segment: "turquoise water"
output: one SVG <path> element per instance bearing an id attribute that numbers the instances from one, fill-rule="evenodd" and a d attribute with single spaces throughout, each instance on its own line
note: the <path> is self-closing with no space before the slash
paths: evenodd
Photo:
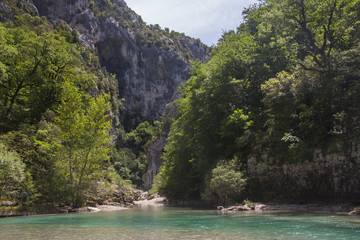
<path id="1" fill-rule="evenodd" d="M 152 207 L 143 209 L 137 208 L 123 211 L 58 215 L 48 215 L 25 217 L 4 218 L 0 219 L 0 239 L 81 239 L 201 239 L 285 239 L 289 240 L 294 239 L 328 239 L 360 240 L 360 217 L 331 214 L 311 214 L 287 212 L 241 212 L 233 214 L 220 214 L 216 211 L 169 207 Z"/>

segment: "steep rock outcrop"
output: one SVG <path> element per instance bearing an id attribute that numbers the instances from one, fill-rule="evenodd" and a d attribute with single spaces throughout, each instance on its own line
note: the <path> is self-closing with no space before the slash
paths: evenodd
<path id="1" fill-rule="evenodd" d="M 146 25 L 139 16 L 128 7 L 125 1 L 121 0 L 32 0 L 38 10 L 40 15 L 45 16 L 55 25 L 63 21 L 67 22 L 69 26 L 77 31 L 79 37 L 84 44 L 96 50 L 99 56 L 101 65 L 105 67 L 108 72 L 116 74 L 118 82 L 120 98 L 124 98 L 125 109 L 120 118 L 126 130 L 132 129 L 143 120 L 151 121 L 160 119 L 165 110 L 166 104 L 172 101 L 178 97 L 177 89 L 189 79 L 190 60 L 199 60 L 204 61 L 209 53 L 210 49 L 199 41 L 173 31 L 163 30 L 157 25 Z M 147 152 L 149 168 L 143 177 L 145 189 L 150 189 L 155 176 L 158 172 L 162 163 L 161 154 L 166 142 L 163 136 L 150 145 Z"/>
<path id="2" fill-rule="evenodd" d="M 101 64 L 110 72 L 116 74 L 119 84 L 119 96 L 125 99 L 125 110 L 122 114 L 121 119 L 126 129 L 132 129 L 140 122 L 146 120 L 150 121 L 159 120 L 165 109 L 165 105 L 178 97 L 177 89 L 189 78 L 190 60 L 205 60 L 210 49 L 199 41 L 174 32 L 164 31 L 158 26 L 147 26 L 137 14 L 131 10 L 123 0 L 33 0 L 40 14 L 48 17 L 50 21 L 56 24 L 63 20 L 79 33 L 80 39 L 87 45 L 92 47 L 98 51 Z"/>
<path id="3" fill-rule="evenodd" d="M 160 137 L 156 139 L 153 143 L 151 143 L 147 149 L 146 153 L 148 160 L 148 168 L 144 175 L 143 175 L 142 179 L 144 183 L 144 188 L 145 190 L 149 190 L 152 186 L 155 176 L 158 174 L 163 162 L 161 158 L 162 156 L 162 151 L 164 148 L 166 144 L 166 140 L 164 136 L 160 136 Z"/>
<path id="4" fill-rule="evenodd" d="M 35 16 L 39 15 L 37 8 L 35 7 L 31 1 L 32 0 L 2 0 L 0 3 L 0 21 L 13 20 L 15 15 L 19 15 L 25 13 L 27 13 L 33 16 Z"/>

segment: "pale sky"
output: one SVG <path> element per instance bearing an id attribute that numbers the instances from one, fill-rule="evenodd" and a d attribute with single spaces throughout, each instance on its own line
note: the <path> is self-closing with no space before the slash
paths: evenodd
<path id="1" fill-rule="evenodd" d="M 221 37 L 224 30 L 234 30 L 239 26 L 242 21 L 242 12 L 246 6 L 247 7 L 257 2 L 257 0 L 125 0 L 130 8 L 140 15 L 147 24 L 159 24 L 163 29 L 167 27 L 172 30 L 182 33 L 194 38 L 199 38 L 206 44 L 210 46 L 217 43 L 217 40 Z"/>

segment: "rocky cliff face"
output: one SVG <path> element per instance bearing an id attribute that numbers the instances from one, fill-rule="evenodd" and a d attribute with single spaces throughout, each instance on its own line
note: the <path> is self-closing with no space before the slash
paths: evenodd
<path id="1" fill-rule="evenodd" d="M 146 120 L 150 121 L 159 120 L 165 109 L 166 104 L 178 97 L 177 88 L 189 78 L 190 60 L 205 60 L 210 49 L 199 41 L 174 32 L 164 31 L 158 26 L 147 26 L 136 13 L 131 10 L 123 0 L 32 0 L 40 15 L 47 16 L 49 20 L 55 24 L 63 20 L 79 33 L 80 39 L 87 45 L 92 47 L 98 51 L 101 64 L 110 72 L 116 74 L 119 84 L 119 96 L 125 99 L 125 109 L 120 118 L 126 129 L 134 128 L 140 122 Z"/>
<path id="2" fill-rule="evenodd" d="M 161 136 L 158 138 L 152 144 L 151 143 L 147 149 L 146 153 L 148 160 L 148 168 L 144 175 L 143 175 L 142 179 L 144 183 L 144 188 L 145 190 L 149 190 L 152 186 L 155 176 L 158 174 L 163 163 L 162 158 L 162 152 L 166 144 L 166 140 L 164 136 Z"/>
<path id="3" fill-rule="evenodd" d="M 359 187 L 360 181 L 360 145 L 353 145 L 349 151 L 340 153 L 331 153 L 318 149 L 314 151 L 313 158 L 302 163 L 286 164 L 279 166 L 274 164 L 274 160 L 266 154 L 248 159 L 247 170 L 249 175 L 254 177 L 257 182 L 252 182 L 255 187 L 251 190 L 252 194 L 261 198 L 261 194 L 269 196 L 273 196 L 273 200 L 277 198 L 289 197 L 293 199 L 321 199 L 328 200 L 332 198 L 338 199 L 343 198 L 348 200 L 357 199 L 360 195 L 360 191 Z"/>
<path id="4" fill-rule="evenodd" d="M 64 20 L 72 28 L 76 30 L 82 42 L 97 51 L 101 65 L 105 67 L 108 72 L 116 74 L 119 88 L 119 96 L 124 99 L 125 110 L 121 114 L 120 119 L 126 130 L 134 129 L 140 122 L 145 121 L 159 120 L 165 110 L 166 104 L 179 97 L 177 91 L 180 85 L 184 84 L 189 77 L 190 65 L 190 60 L 197 60 L 204 61 L 209 53 L 210 49 L 199 41 L 176 32 L 162 29 L 157 25 L 146 25 L 139 16 L 128 7 L 125 1 L 121 0 L 32 0 L 41 16 L 45 16 L 55 25 Z M 158 172 L 162 163 L 161 152 L 167 141 L 162 137 L 150 145 L 147 154 L 149 162 L 149 167 L 143 178 L 145 188 L 149 190 L 155 176 Z"/>

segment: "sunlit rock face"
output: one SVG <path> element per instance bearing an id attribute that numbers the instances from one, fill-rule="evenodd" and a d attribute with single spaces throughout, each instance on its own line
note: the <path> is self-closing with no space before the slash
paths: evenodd
<path id="1" fill-rule="evenodd" d="M 160 44 L 149 44 L 145 38 L 153 34 L 157 34 L 158 38 L 172 46 L 174 39 L 158 30 L 153 30 L 142 21 L 140 16 L 127 7 L 125 1 L 117 0 L 33 0 L 41 16 L 47 16 L 49 20 L 55 24 L 63 20 L 78 32 L 80 38 L 85 44 L 94 48 L 98 52 L 102 66 L 106 68 L 108 72 L 116 74 L 119 85 L 119 96 L 125 99 L 125 110 L 120 117 L 125 129 L 132 129 L 140 122 L 146 120 L 150 121 L 159 120 L 165 109 L 166 104 L 178 97 L 177 89 L 189 79 L 190 59 L 204 61 L 209 52 L 209 48 L 197 40 L 181 35 L 177 37 L 178 45 L 182 49 L 165 47 Z M 121 17 L 109 14 L 108 9 L 116 9 L 124 13 Z M 146 32 L 144 41 L 138 39 L 139 33 Z M 98 12 L 107 13 L 102 15 Z M 127 18 L 123 22 L 122 18 Z"/>

